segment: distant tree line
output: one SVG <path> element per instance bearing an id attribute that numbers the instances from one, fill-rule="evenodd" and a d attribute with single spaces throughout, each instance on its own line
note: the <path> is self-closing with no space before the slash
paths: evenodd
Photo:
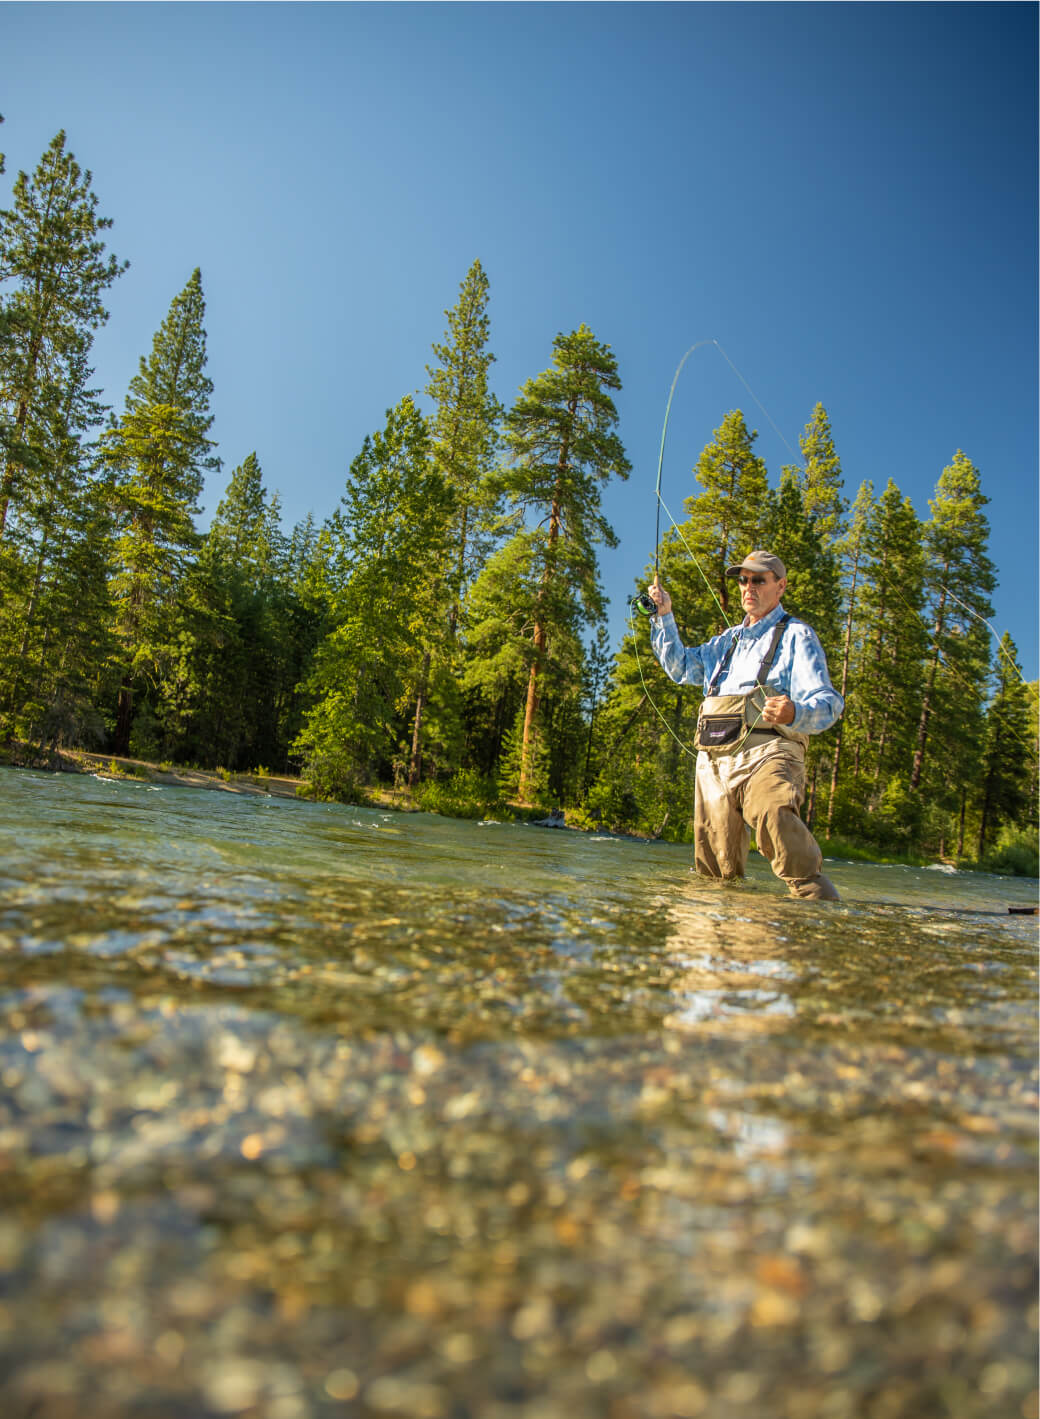
<path id="1" fill-rule="evenodd" d="M 109 252 L 90 173 L 81 169 L 59 132 L 32 175 L 17 174 L 11 208 L 0 212 L 0 739 L 35 762 L 70 746 L 197 766 L 300 772 L 316 795 L 352 799 L 376 783 L 405 785 L 428 807 L 482 811 L 495 802 L 568 806 L 573 820 L 684 840 L 690 833 L 695 696 L 666 680 L 650 654 L 645 624 L 633 624 L 615 654 L 608 643 L 597 549 L 617 543 L 600 505 L 604 486 L 629 474 L 613 396 L 622 387 L 615 354 L 584 325 L 554 339 L 550 367 L 526 381 L 509 410 L 492 393 L 488 278 L 477 260 L 466 274 L 426 371 L 429 414 L 405 394 L 352 458 L 339 504 L 321 524 L 310 515 L 287 533 L 254 451 L 235 468 L 207 532 L 196 526 L 203 483 L 222 468 L 212 441 L 202 275 L 195 269 L 174 299 L 116 414 L 90 382 L 93 333 L 106 321 L 105 294 L 127 267 Z M 1023 682 L 1013 641 L 991 635 L 993 572 L 979 472 L 960 450 L 940 475 L 925 523 L 891 480 L 880 493 L 867 481 L 849 504 L 826 410 L 817 403 L 801 440 L 802 463 L 782 468 L 774 489 L 740 410 L 729 411 L 699 457 L 683 523 L 664 535 L 659 560 L 684 640 L 695 644 L 723 628 L 713 590 L 732 621 L 740 615 L 723 569 L 753 546 L 772 547 L 791 568 L 785 607 L 817 627 L 848 709 L 836 729 L 810 745 L 807 817 L 820 834 L 880 852 L 933 853 L 1036 869 L 1037 687 Z"/>

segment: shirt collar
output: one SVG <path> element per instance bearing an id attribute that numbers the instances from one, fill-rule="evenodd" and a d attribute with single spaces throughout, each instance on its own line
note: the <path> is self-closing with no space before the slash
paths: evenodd
<path id="1" fill-rule="evenodd" d="M 781 602 L 763 618 L 753 626 L 748 626 L 746 615 L 740 627 L 742 638 L 757 638 L 773 628 L 785 613 Z"/>

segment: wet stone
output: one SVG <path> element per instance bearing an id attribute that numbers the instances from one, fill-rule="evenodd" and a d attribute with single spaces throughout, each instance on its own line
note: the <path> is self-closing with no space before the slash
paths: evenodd
<path id="1" fill-rule="evenodd" d="M 1036 1416 L 1036 920 L 1006 915 L 1007 902 L 1035 900 L 1036 883 L 831 863 L 845 902 L 820 908 L 785 900 L 761 869 L 738 891 L 721 892 L 691 878 L 683 849 L 432 818 L 0 770 L 0 945 L 0 1390 L 5 1413 L 37 1419 L 309 1419 L 332 1415 L 449 1419 L 1027 1419 Z"/>

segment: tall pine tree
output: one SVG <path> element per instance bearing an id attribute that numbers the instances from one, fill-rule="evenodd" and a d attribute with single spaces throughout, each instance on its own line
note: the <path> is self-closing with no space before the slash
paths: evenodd
<path id="1" fill-rule="evenodd" d="M 54 701 L 59 673 L 68 691 L 73 661 L 78 689 L 74 697 L 88 719 L 93 717 L 83 693 L 104 654 L 99 634 L 83 636 L 81 610 L 70 593 L 91 556 L 79 539 L 99 531 L 87 436 L 104 414 L 91 382 L 89 355 L 95 331 L 106 321 L 105 292 L 127 265 L 106 254 L 104 234 L 112 223 L 99 215 L 90 172 L 84 172 L 66 147 L 65 133 L 57 134 L 32 174 L 18 173 L 12 208 L 0 212 L 0 710 L 8 730 L 30 738 L 64 739 L 74 731 L 66 693 L 62 697 L 65 708 L 55 719 Z"/>
<path id="2" fill-rule="evenodd" d="M 980 732 L 981 679 L 985 678 L 985 667 L 979 664 L 980 649 L 988 649 L 978 634 L 979 621 L 993 615 L 989 597 L 995 586 L 994 570 L 987 551 L 989 527 L 983 510 L 989 500 L 982 494 L 978 471 L 961 450 L 943 471 L 930 504 L 933 516 L 924 531 L 929 573 L 927 587 L 932 633 L 910 779 L 911 791 L 920 789 L 934 718 L 942 718 L 943 754 L 949 764 L 949 754 L 955 746 L 967 748 Z M 965 685 L 976 693 L 964 695 Z"/>
<path id="3" fill-rule="evenodd" d="M 843 535 L 847 503 L 842 494 L 843 480 L 840 460 L 837 453 L 827 412 L 820 402 L 814 406 L 812 420 L 806 425 L 799 442 L 804 461 L 803 468 L 796 470 L 803 492 L 805 513 L 813 524 L 824 547 L 829 547 Z"/>
<path id="4" fill-rule="evenodd" d="M 866 531 L 874 503 L 872 483 L 868 480 L 858 490 L 847 529 L 837 548 L 841 570 L 844 614 L 838 689 L 847 705 L 849 691 L 851 658 L 860 607 L 862 570 L 866 552 Z M 843 714 L 835 728 L 831 753 L 831 775 L 827 806 L 827 835 L 832 832 L 837 795 L 842 772 L 847 714 Z"/>
<path id="5" fill-rule="evenodd" d="M 295 749 L 305 756 L 308 774 L 317 791 L 333 796 L 344 794 L 366 776 L 391 772 L 407 763 L 406 728 L 426 649 L 446 632 L 440 572 L 455 500 L 443 477 L 430 459 L 429 429 L 409 395 L 387 413 L 386 428 L 366 438 L 351 467 L 341 509 L 330 522 L 320 569 L 333 624 L 319 649 L 305 690 L 311 702 Z"/>
<path id="6" fill-rule="evenodd" d="M 1031 815 L 1036 805 L 1030 795 L 1031 761 L 1035 748 L 1030 733 L 1030 693 L 1019 668 L 1016 647 L 1010 635 L 1005 633 L 997 648 L 993 667 L 995 690 L 987 710 L 977 790 L 979 818 L 976 848 L 977 858 L 982 859 L 1001 826 L 1022 819 L 1027 809 Z"/>
<path id="7" fill-rule="evenodd" d="M 523 801 L 531 790 L 541 681 L 547 670 L 554 635 L 572 636 L 583 625 L 596 624 L 605 610 L 595 547 L 600 543 L 615 547 L 616 536 L 601 511 L 601 488 L 612 477 L 627 478 L 630 466 L 615 427 L 619 418 L 610 393 L 622 388 L 616 358 L 584 323 L 576 331 L 555 337 L 552 367 L 525 383 L 506 421 L 506 439 L 511 461 L 503 480 L 503 489 L 515 507 L 538 521 L 536 526 L 516 535 L 528 548 L 536 585 L 530 632 L 529 664 L 520 753 L 518 792 Z"/>
<path id="8" fill-rule="evenodd" d="M 20 171 L 14 185 L 14 207 L 0 212 L 0 286 L 3 290 L 4 339 L 0 344 L 0 523 L 0 537 L 5 536 L 12 511 L 31 517 L 31 507 L 45 496 L 54 410 L 66 406 L 65 424 L 73 429 L 94 423 L 94 411 L 89 405 L 86 420 L 78 419 L 77 398 L 86 399 L 90 372 L 84 361 L 95 332 L 108 318 L 103 294 L 128 265 L 106 254 L 103 234 L 113 223 L 98 215 L 91 172 L 84 172 L 66 146 L 66 135 L 58 132 L 31 177 Z"/>
<path id="9" fill-rule="evenodd" d="M 500 493 L 493 477 L 498 449 L 498 427 L 504 411 L 489 387 L 489 371 L 495 357 L 489 352 L 488 279 L 479 261 L 474 262 L 462 283 L 457 304 L 445 313 L 449 322 L 445 341 L 432 346 L 438 364 L 426 367 L 430 378 L 426 392 L 435 404 L 431 425 L 431 455 L 454 498 L 455 511 L 448 547 L 453 598 L 451 616 L 453 632 L 459 616 L 459 602 L 492 548 Z"/>
<path id="10" fill-rule="evenodd" d="M 196 269 L 174 301 L 129 389 L 122 418 L 105 436 L 107 459 L 113 474 L 113 501 L 118 522 L 112 584 L 117 631 L 122 648 L 122 674 L 118 697 L 114 750 L 121 755 L 129 753 L 135 694 L 145 685 L 156 686 L 162 679 L 169 651 L 170 614 L 189 558 L 199 543 L 194 521 L 205 473 L 220 468 L 207 435 L 213 421 L 208 409 L 213 384 L 206 374 L 205 304 L 200 271 Z"/>
<path id="11" fill-rule="evenodd" d="M 408 779 L 413 787 L 420 780 L 430 712 L 440 740 L 461 736 L 456 690 L 457 669 L 444 658 L 457 656 L 455 641 L 465 594 L 493 546 L 500 495 L 493 479 L 502 407 L 489 388 L 488 375 L 494 357 L 487 348 L 490 326 L 487 310 L 489 282 L 480 262 L 475 260 L 462 283 L 457 304 L 445 313 L 449 321 L 445 341 L 432 347 L 438 363 L 426 368 L 430 377 L 426 392 L 435 403 L 431 426 L 431 455 L 454 499 L 454 514 L 444 550 L 444 565 L 437 574 L 443 583 L 448 635 L 438 662 L 433 644 L 426 646 L 420 667 L 414 713 Z"/>

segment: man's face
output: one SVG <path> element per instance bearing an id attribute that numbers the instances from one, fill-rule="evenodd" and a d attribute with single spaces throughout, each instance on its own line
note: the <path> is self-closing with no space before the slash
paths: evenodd
<path id="1" fill-rule="evenodd" d="M 778 605 L 786 586 L 786 578 L 777 578 L 773 573 L 742 570 L 739 575 L 742 606 L 752 625 L 763 618 Z"/>

